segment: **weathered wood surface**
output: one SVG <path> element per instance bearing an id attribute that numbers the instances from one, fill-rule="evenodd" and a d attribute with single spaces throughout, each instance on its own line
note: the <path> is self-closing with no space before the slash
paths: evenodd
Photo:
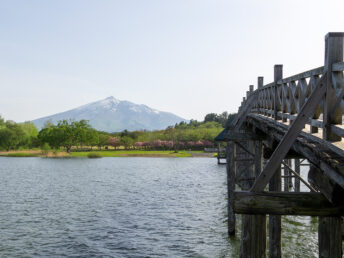
<path id="1" fill-rule="evenodd" d="M 299 159 L 295 159 L 294 162 L 295 171 L 300 177 L 300 161 Z M 295 187 L 295 192 L 300 192 L 300 179 L 297 177 L 295 177 L 294 185 Z"/>
<path id="2" fill-rule="evenodd" d="M 310 169 L 308 175 L 308 180 L 313 187 L 318 190 L 332 203 L 344 203 L 344 189 L 334 182 L 324 174 L 324 172 L 317 168 L 313 166 L 310 166 Z"/>
<path id="3" fill-rule="evenodd" d="M 319 103 L 324 94 L 326 90 L 326 85 L 322 83 L 327 76 L 323 76 L 318 82 L 315 89 L 310 97 L 303 107 L 297 118 L 294 121 L 290 128 L 280 142 L 278 146 L 272 155 L 269 161 L 260 175 L 256 180 L 251 190 L 255 192 L 263 190 L 270 180 L 283 159 L 291 147 L 303 128 L 310 116 L 312 116 L 318 103 Z"/>
<path id="4" fill-rule="evenodd" d="M 233 195 L 235 188 L 235 184 L 236 164 L 236 160 L 235 162 L 234 158 L 236 155 L 236 148 L 235 143 L 231 142 L 227 142 L 227 163 L 226 167 L 227 173 L 227 187 L 228 201 L 227 205 L 228 219 L 228 232 L 229 236 L 233 236 L 235 235 L 236 227 L 236 219 L 233 208 L 234 206 L 233 200 L 234 196 Z"/>
<path id="5" fill-rule="evenodd" d="M 240 258 L 266 258 L 266 215 L 242 215 L 242 230 L 240 252 Z"/>
<path id="6" fill-rule="evenodd" d="M 245 258 L 266 257 L 266 215 L 242 215 L 242 228 L 240 252 L 240 257 Z M 251 141 L 247 141 L 242 145 L 244 146 L 243 150 L 248 150 L 243 153 L 246 157 L 250 157 L 254 151 L 254 167 L 251 167 L 245 171 L 241 172 L 247 177 L 252 177 L 253 179 L 260 174 L 262 166 L 262 145 L 260 141 L 253 142 Z M 247 184 L 243 184 L 243 189 L 247 190 L 253 185 L 253 180 L 246 180 Z M 235 206 L 233 202 L 234 208 Z"/>
<path id="7" fill-rule="evenodd" d="M 305 192 L 301 193 L 291 192 L 260 192 L 256 193 L 247 191 L 234 191 L 234 212 L 242 214 L 262 214 L 285 215 L 315 216 L 340 216 L 344 215 L 344 204 L 334 205 L 327 200 L 321 193 Z"/>
<path id="8" fill-rule="evenodd" d="M 282 246 L 281 229 L 282 231 L 281 224 L 281 217 L 280 215 L 276 215 L 270 214 L 269 217 L 269 257 L 272 258 L 280 258 L 282 255 Z M 281 190 L 281 166 L 279 166 L 274 174 L 271 179 L 269 185 L 269 191 L 276 191 L 280 192 Z"/>
<path id="9" fill-rule="evenodd" d="M 255 134 L 248 132 L 244 132 L 246 133 L 230 131 L 229 132 L 225 137 L 225 140 L 232 141 L 238 141 L 255 140 L 262 140 L 263 138 Z"/>
<path id="10" fill-rule="evenodd" d="M 344 71 L 344 62 L 337 62 L 339 63 L 334 63 L 332 66 L 332 71 L 336 72 L 343 71 Z"/>
<path id="11" fill-rule="evenodd" d="M 319 254 L 319 258 L 342 258 L 342 242 L 341 221 L 341 217 L 319 217 L 318 222 L 318 232 Z"/>
<path id="12" fill-rule="evenodd" d="M 337 97 L 335 84 L 333 83 L 332 72 L 332 64 L 343 61 L 343 35 L 337 35 L 328 33 L 326 37 L 325 46 L 325 69 L 328 75 L 330 75 L 326 77 L 326 94 L 324 104 L 323 127 L 324 131 L 323 136 L 324 139 L 330 141 L 338 141 L 342 138 L 331 131 L 331 124 L 342 124 L 342 112 L 341 108 L 337 106 Z"/>
<path id="13" fill-rule="evenodd" d="M 324 140 L 315 136 L 301 132 L 297 139 L 291 147 L 294 151 L 299 153 L 311 163 L 315 166 L 322 169 L 326 175 L 343 188 L 344 188 L 344 151 L 331 144 L 329 144 Z M 270 119 L 256 114 L 250 114 L 248 118 L 248 122 L 266 133 L 266 135 L 277 141 L 281 140 L 289 128 L 288 126 L 281 123 L 276 123 Z"/>
<path id="14" fill-rule="evenodd" d="M 307 71 L 291 76 L 280 80 L 276 83 L 280 84 L 287 83 L 303 79 L 311 77 L 316 75 L 320 75 L 323 74 L 324 70 L 324 66 L 323 66 Z"/>

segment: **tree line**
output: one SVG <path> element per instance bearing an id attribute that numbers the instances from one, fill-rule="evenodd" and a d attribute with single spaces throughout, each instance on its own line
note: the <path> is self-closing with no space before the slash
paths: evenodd
<path id="1" fill-rule="evenodd" d="M 204 121 L 191 120 L 187 123 L 182 121 L 174 126 L 170 126 L 164 130 L 148 131 L 129 131 L 125 130 L 121 132 L 113 133 L 98 131 L 92 128 L 86 120 L 75 121 L 65 120 L 61 120 L 55 125 L 49 122 L 39 131 L 32 122 L 16 123 L 9 120 L 6 121 L 0 116 L 0 149 L 5 150 L 30 149 L 44 146 L 57 150 L 63 148 L 68 152 L 76 150 L 85 150 L 85 148 L 93 148 L 106 149 L 110 148 L 141 149 L 149 150 L 158 149 L 168 150 L 189 149 L 201 149 L 214 146 L 214 139 L 232 117 L 234 115 L 224 112 L 220 114 L 211 113 L 206 115 Z"/>

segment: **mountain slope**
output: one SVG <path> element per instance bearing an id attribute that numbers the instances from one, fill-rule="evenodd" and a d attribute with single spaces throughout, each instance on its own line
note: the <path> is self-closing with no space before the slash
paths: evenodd
<path id="1" fill-rule="evenodd" d="M 68 111 L 37 119 L 32 121 L 39 129 L 43 127 L 44 123 L 48 121 L 55 123 L 60 120 L 66 119 L 79 120 L 84 119 L 89 121 L 92 127 L 98 130 L 110 132 L 118 132 L 126 129 L 130 131 L 137 130 L 154 130 L 165 129 L 166 127 L 187 120 L 168 112 L 164 112 L 153 109 L 145 105 L 140 105 L 127 101 L 121 101 L 112 97 L 108 97 L 108 98 L 88 104 L 79 107 Z"/>

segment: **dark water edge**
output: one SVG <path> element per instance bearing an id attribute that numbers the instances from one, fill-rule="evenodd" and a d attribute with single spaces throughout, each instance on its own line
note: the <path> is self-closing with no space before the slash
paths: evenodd
<path id="1" fill-rule="evenodd" d="M 150 158 L 61 159 L 31 158 L 10 158 L 0 157 L 0 257 L 58 257 L 62 256 L 75 257 L 238 257 L 240 245 L 240 224 L 238 228 L 237 237 L 233 239 L 227 239 L 226 175 L 224 166 L 217 166 L 216 159 L 194 158 L 190 159 Z M 317 257 L 317 221 L 308 217 L 296 217 L 284 216 L 283 221 L 283 252 L 285 257 Z"/>

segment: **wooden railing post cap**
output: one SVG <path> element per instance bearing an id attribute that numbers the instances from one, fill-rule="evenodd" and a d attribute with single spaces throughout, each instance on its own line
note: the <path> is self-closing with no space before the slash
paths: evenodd
<path id="1" fill-rule="evenodd" d="M 259 89 L 263 87 L 263 81 L 264 77 L 263 76 L 259 76 L 257 82 L 257 88 Z"/>
<path id="2" fill-rule="evenodd" d="M 330 32 L 326 34 L 325 39 L 327 39 L 331 37 L 344 37 L 344 32 Z"/>
<path id="3" fill-rule="evenodd" d="M 249 85 L 249 91 L 252 92 L 254 88 L 254 85 Z"/>

